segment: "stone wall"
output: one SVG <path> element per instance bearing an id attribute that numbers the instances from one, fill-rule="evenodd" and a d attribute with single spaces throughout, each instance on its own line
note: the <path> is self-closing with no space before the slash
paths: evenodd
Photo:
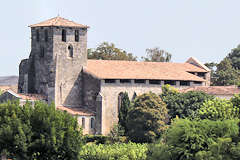
<path id="1" fill-rule="evenodd" d="M 48 96 L 48 87 L 54 87 L 55 76 L 54 69 L 55 63 L 53 60 L 53 54 L 52 56 L 53 48 L 53 28 L 51 27 L 37 27 L 35 28 L 31 28 L 32 41 L 31 46 L 31 52 L 29 58 L 28 85 L 28 93 L 33 93 L 42 94 L 46 96 Z M 48 38 L 46 42 L 45 37 L 45 30 L 47 30 L 48 34 Z M 37 32 L 39 32 L 39 42 L 37 39 Z"/>
<path id="2" fill-rule="evenodd" d="M 96 111 L 96 101 L 99 91 L 100 93 L 101 80 L 100 80 L 92 75 L 86 72 L 83 72 L 83 87 L 82 85 L 83 91 L 83 106 L 87 106 L 87 108 L 92 109 L 90 110 Z"/>
<path id="3" fill-rule="evenodd" d="M 67 28 L 65 27 L 63 28 L 59 27 L 54 29 L 53 55 L 56 62 L 56 70 L 55 93 L 55 105 L 63 105 L 68 107 L 77 106 L 81 106 L 83 103 L 82 96 L 83 98 L 82 87 L 83 83 L 82 72 L 83 66 L 85 66 L 87 62 L 87 31 L 79 28 Z M 80 37 L 79 42 L 75 42 L 75 30 L 78 29 L 80 33 Z M 62 42 L 62 30 L 65 29 L 66 31 L 66 42 Z M 71 47 L 73 50 L 73 57 L 69 56 L 69 50 Z"/>
<path id="4" fill-rule="evenodd" d="M 101 82 L 101 88 L 100 92 L 101 98 L 102 98 L 101 103 L 98 104 L 97 109 L 98 107 L 97 117 L 102 117 L 101 118 L 101 120 L 96 119 L 99 124 L 96 124 L 100 126 L 97 128 L 97 132 L 99 132 L 104 135 L 108 134 L 115 123 L 118 123 L 118 97 L 121 92 L 127 92 L 129 95 L 130 100 L 132 99 L 134 94 L 136 93 L 136 95 L 140 95 L 144 93 L 151 92 L 158 94 L 162 93 L 161 86 L 161 85 L 148 84 L 148 79 L 146 84 L 135 84 L 133 79 L 132 81 L 131 79 L 131 83 L 122 83 L 118 80 L 117 79 L 117 83 L 111 84 L 105 84 L 103 79 Z M 185 88 L 190 86 L 176 86 L 176 88 Z M 98 115 L 100 111 L 101 111 L 101 115 L 99 116 Z"/>
<path id="5" fill-rule="evenodd" d="M 18 88 L 18 93 L 26 93 L 28 92 L 28 88 L 27 85 L 28 87 L 27 81 L 28 83 L 28 72 L 29 68 L 28 59 L 23 59 L 25 60 L 22 60 L 19 66 L 19 73 Z"/>
<path id="6" fill-rule="evenodd" d="M 94 124 L 92 129 L 91 126 L 91 118 L 93 118 L 95 122 L 95 117 L 91 116 L 79 116 L 77 117 L 78 123 L 81 127 L 82 125 L 82 120 L 84 117 L 85 121 L 85 127 L 83 129 L 83 133 L 84 135 L 89 134 L 95 134 Z"/>

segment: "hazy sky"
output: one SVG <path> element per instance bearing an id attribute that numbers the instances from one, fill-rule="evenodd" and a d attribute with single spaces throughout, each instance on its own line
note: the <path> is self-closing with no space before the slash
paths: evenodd
<path id="1" fill-rule="evenodd" d="M 103 41 L 114 42 L 116 46 L 134 54 L 140 57 L 145 55 L 145 48 L 159 47 L 171 53 L 173 62 L 185 62 L 189 56 L 197 57 L 202 63 L 213 61 L 218 62 L 222 59 L 235 47 L 240 43 L 240 13 L 239 8 L 240 4 L 240 0 L 117 0 L 27 0 L 9 0 L 1 2 L 0 11 L 0 21 L 1 19 L 0 38 L 1 49 L 0 52 L 0 76 L 11 75 L 18 75 L 18 66 L 22 58 L 28 58 L 30 51 L 30 29 L 28 25 L 37 23 L 57 16 L 58 14 L 63 17 L 79 23 L 88 25 L 91 27 L 88 32 L 88 48 L 94 48 Z"/>

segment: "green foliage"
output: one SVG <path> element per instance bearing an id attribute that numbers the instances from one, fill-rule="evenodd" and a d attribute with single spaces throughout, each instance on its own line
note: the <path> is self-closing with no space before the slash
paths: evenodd
<path id="1" fill-rule="evenodd" d="M 161 99 L 158 95 L 155 94 L 150 92 L 151 93 L 146 93 L 137 97 L 136 98 L 133 105 L 130 110 L 128 114 L 127 125 L 129 139 L 135 142 L 151 142 L 155 141 L 155 139 L 159 138 L 163 132 L 167 127 L 166 124 L 168 120 L 167 119 L 167 110 L 166 105 Z"/>
<path id="2" fill-rule="evenodd" d="M 164 138 L 158 143 L 150 149 L 149 160 L 161 160 L 168 159 L 177 160 L 175 159 L 189 160 L 220 159 L 219 157 L 230 159 L 240 159 L 239 152 L 239 128 L 238 126 L 239 120 L 235 120 L 213 121 L 209 120 L 193 121 L 186 119 L 179 119 L 172 124 L 168 130 Z"/>
<path id="3" fill-rule="evenodd" d="M 172 55 L 170 53 L 160 49 L 157 47 L 150 49 L 146 49 L 147 57 L 142 57 L 143 61 L 161 62 L 167 62 L 171 61 L 171 59 Z"/>
<path id="4" fill-rule="evenodd" d="M 235 94 L 230 100 L 234 107 L 236 107 L 240 109 L 240 94 Z"/>
<path id="5" fill-rule="evenodd" d="M 77 123 L 77 119 L 66 113 L 65 112 L 57 111 L 53 105 L 49 106 L 46 104 L 37 102 L 33 108 L 30 104 L 27 104 L 22 107 L 16 102 L 7 102 L 9 103 L 0 104 L 0 152 L 7 151 L 10 158 L 25 159 L 51 159 L 49 160 L 58 159 L 77 159 L 80 150 L 82 145 L 81 131 Z"/>
<path id="6" fill-rule="evenodd" d="M 233 68 L 239 70 L 240 68 L 240 45 L 238 45 L 237 48 L 232 49 L 231 53 L 228 54 L 227 58 L 231 61 Z"/>
<path id="7" fill-rule="evenodd" d="M 109 135 L 111 143 L 124 142 L 126 141 L 126 137 L 124 137 L 125 133 L 125 131 L 121 125 L 117 124 L 115 124 L 110 131 Z"/>
<path id="8" fill-rule="evenodd" d="M 234 68 L 233 67 L 231 62 L 228 58 L 224 58 L 217 66 L 217 69 L 215 73 L 214 78 L 213 84 L 215 85 L 224 86 L 237 84 L 239 81 L 239 71 Z"/>
<path id="9" fill-rule="evenodd" d="M 119 60 L 136 61 L 137 59 L 137 57 L 134 57 L 132 53 L 128 53 L 125 51 L 121 49 L 117 48 L 116 47 L 113 43 L 103 42 L 95 49 L 89 49 L 88 52 L 88 59 L 94 59 L 111 60 Z"/>
<path id="10" fill-rule="evenodd" d="M 85 145 L 80 152 L 80 160 L 147 160 L 147 145 L 145 144 L 140 144 L 132 143 L 124 144 L 116 143 L 112 145 L 101 145 L 103 144 L 95 145 L 96 144 Z"/>
<path id="11" fill-rule="evenodd" d="M 175 118 L 177 116 L 181 118 L 195 118 L 197 114 L 197 111 L 202 105 L 206 100 L 210 100 L 213 99 L 213 96 L 211 96 L 203 92 L 194 91 L 190 91 L 186 93 L 180 93 L 175 90 L 171 87 L 167 86 L 163 86 L 162 89 L 162 94 L 160 95 L 162 99 L 167 105 L 168 113 L 171 119 Z"/>
<path id="12" fill-rule="evenodd" d="M 123 133 L 124 135 L 127 131 L 127 117 L 130 106 L 130 102 L 129 97 L 127 92 L 123 93 L 121 93 L 121 95 L 120 99 L 121 97 L 119 112 L 118 116 L 119 120 L 118 124 L 120 125 L 119 128 L 119 130 L 124 130 L 125 133 Z"/>
<path id="13" fill-rule="evenodd" d="M 83 138 L 85 143 L 89 143 L 100 144 L 106 144 L 110 143 L 109 140 L 110 142 L 110 137 L 109 136 L 97 135 L 85 135 Z"/>
<path id="14" fill-rule="evenodd" d="M 201 119 L 218 120 L 231 119 L 238 118 L 239 114 L 239 108 L 233 106 L 233 105 L 231 102 L 231 101 L 223 99 L 216 98 L 212 100 L 209 100 L 203 103 L 202 107 L 199 109 L 197 118 L 198 117 Z"/>

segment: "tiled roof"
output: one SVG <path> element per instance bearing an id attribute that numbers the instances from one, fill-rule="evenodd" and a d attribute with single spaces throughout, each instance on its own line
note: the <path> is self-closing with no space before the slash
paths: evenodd
<path id="1" fill-rule="evenodd" d="M 159 62 L 142 62 L 130 61 L 108 60 L 87 60 L 87 66 L 83 70 L 101 79 L 148 79 L 171 80 L 175 80 L 198 81 L 205 81 L 205 80 L 199 77 L 187 72 L 207 72 L 205 69 L 197 67 L 189 63 L 181 63 Z"/>
<path id="2" fill-rule="evenodd" d="M 4 94 L 8 92 L 9 93 L 16 97 L 16 98 L 24 100 L 33 100 L 31 101 L 46 100 L 47 98 L 48 97 L 38 94 L 30 94 L 18 93 L 13 90 L 9 89 L 8 90 L 4 92 Z"/>
<path id="3" fill-rule="evenodd" d="M 17 90 L 18 86 L 16 85 L 12 85 L 14 86 L 0 86 L 0 90 L 4 92 L 8 90 L 13 90 L 11 91 L 17 92 Z"/>
<path id="4" fill-rule="evenodd" d="M 58 17 L 53 18 L 39 23 L 32 25 L 28 26 L 31 27 L 38 27 L 51 26 L 55 26 L 70 27 L 77 27 L 84 28 L 88 28 L 90 27 L 85 25 L 79 24 L 74 22 L 63 18 L 58 16 Z"/>
<path id="5" fill-rule="evenodd" d="M 56 109 L 60 110 L 65 111 L 72 115 L 89 116 L 93 116 L 96 114 L 93 112 L 82 108 L 76 107 L 72 108 L 63 106 L 57 106 Z"/>
<path id="6" fill-rule="evenodd" d="M 180 92 L 187 93 L 185 92 L 192 91 L 202 91 L 208 94 L 213 95 L 231 95 L 238 94 L 240 93 L 240 89 L 238 87 L 234 86 L 195 86 L 197 87 L 192 87 L 184 89 L 181 89 Z"/>
<path id="7" fill-rule="evenodd" d="M 41 100 L 45 100 L 48 98 L 44 96 L 39 94 L 21 94 L 19 93 L 17 94 L 21 99 L 26 100 L 31 100 L 36 101 Z"/>

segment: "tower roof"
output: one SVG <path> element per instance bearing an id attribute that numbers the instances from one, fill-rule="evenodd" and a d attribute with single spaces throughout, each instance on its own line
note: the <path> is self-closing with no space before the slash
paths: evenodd
<path id="1" fill-rule="evenodd" d="M 87 28 L 89 28 L 89 26 L 80 24 L 74 22 L 58 16 L 53 18 L 52 18 L 42 22 L 28 26 L 31 27 L 38 27 L 53 26 L 71 27 Z"/>

